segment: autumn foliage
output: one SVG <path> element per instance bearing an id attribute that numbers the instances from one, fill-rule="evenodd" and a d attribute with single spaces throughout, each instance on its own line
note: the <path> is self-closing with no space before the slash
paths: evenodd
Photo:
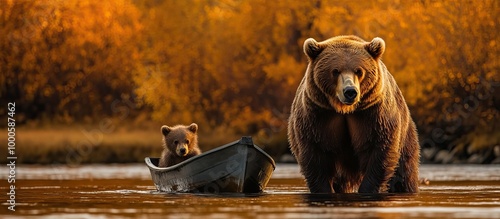
<path id="1" fill-rule="evenodd" d="M 473 143 L 470 134 L 492 136 L 487 143 L 476 143 L 490 146 L 500 143 L 499 111 L 500 107 L 499 44 L 500 2 L 495 0 L 467 1 L 396 1 L 382 0 L 361 2 L 355 1 L 298 1 L 220 0 L 153 1 L 143 0 L 84 1 L 2 0 L 0 4 L 0 88 L 1 104 L 5 106 L 7 101 L 16 101 L 20 118 L 23 122 L 38 120 L 67 123 L 87 121 L 117 114 L 116 100 L 130 99 L 139 109 L 141 115 L 164 124 L 172 124 L 197 122 L 208 138 L 214 135 L 254 135 L 265 144 L 286 145 L 285 129 L 292 99 L 305 70 L 307 60 L 302 51 L 302 42 L 311 36 L 320 41 L 336 35 L 355 34 L 368 41 L 377 36 L 386 40 L 387 50 L 382 58 L 402 90 L 418 127 L 422 147 L 460 148 L 464 142 Z M 0 114 L 7 113 L 2 107 Z"/>

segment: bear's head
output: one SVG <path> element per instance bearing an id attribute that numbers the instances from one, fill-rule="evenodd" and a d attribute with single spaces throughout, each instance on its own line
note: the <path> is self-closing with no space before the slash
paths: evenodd
<path id="1" fill-rule="evenodd" d="M 361 104 L 371 104 L 371 98 L 376 98 L 382 87 L 382 74 L 381 57 L 385 50 L 385 42 L 380 38 L 374 38 L 371 42 L 367 42 L 356 36 L 337 36 L 322 42 L 318 42 L 311 38 L 307 39 L 304 43 L 304 51 L 309 60 L 309 64 L 306 77 L 308 77 L 307 81 L 309 88 L 317 91 L 311 91 L 309 96 L 317 104 L 324 108 L 332 108 L 340 113 L 350 113 L 357 109 Z"/>
<path id="2" fill-rule="evenodd" d="M 165 125 L 161 127 L 161 131 L 163 135 L 164 146 L 169 150 L 178 156 L 181 157 L 187 156 L 195 147 L 198 147 L 197 138 L 197 133 L 198 127 L 196 123 L 192 123 L 190 126 L 179 125 L 171 127 Z"/>

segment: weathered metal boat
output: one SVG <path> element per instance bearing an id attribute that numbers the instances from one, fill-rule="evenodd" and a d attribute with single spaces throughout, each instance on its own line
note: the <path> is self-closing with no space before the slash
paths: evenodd
<path id="1" fill-rule="evenodd" d="M 158 167 L 159 158 L 152 158 L 146 157 L 145 161 L 150 171 L 154 183 L 158 191 L 167 192 L 183 192 L 206 193 L 258 193 L 264 190 L 275 168 L 275 162 L 270 156 L 257 146 L 253 142 L 251 137 L 243 137 L 239 140 L 211 150 L 172 166 L 162 168 Z"/>

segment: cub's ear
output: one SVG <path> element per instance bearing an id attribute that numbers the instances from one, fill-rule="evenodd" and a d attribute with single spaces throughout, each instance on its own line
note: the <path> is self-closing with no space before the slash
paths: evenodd
<path id="1" fill-rule="evenodd" d="M 324 46 L 323 46 L 314 39 L 313 38 L 309 38 L 304 41 L 304 45 L 303 46 L 304 52 L 308 57 L 311 60 L 315 58 L 321 53 L 324 48 Z"/>
<path id="2" fill-rule="evenodd" d="M 170 134 L 171 128 L 171 127 L 164 125 L 161 127 L 161 131 L 164 136 L 168 135 L 169 132 Z"/>
<path id="3" fill-rule="evenodd" d="M 368 52 L 374 59 L 378 59 L 381 57 L 385 50 L 385 41 L 382 39 L 378 37 L 375 37 L 372 41 L 365 45 L 365 48 Z"/>
<path id="4" fill-rule="evenodd" d="M 192 123 L 188 128 L 188 130 L 189 130 L 194 133 L 196 133 L 198 129 L 198 125 L 196 123 Z"/>

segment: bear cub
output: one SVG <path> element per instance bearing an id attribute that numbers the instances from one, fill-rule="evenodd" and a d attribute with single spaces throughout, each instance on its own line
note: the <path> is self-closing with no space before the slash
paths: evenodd
<path id="1" fill-rule="evenodd" d="M 172 166 L 188 159 L 195 156 L 200 154 L 201 152 L 198 146 L 197 134 L 198 126 L 196 123 L 192 123 L 192 124 L 188 126 L 182 125 L 178 125 L 171 127 L 165 125 L 161 127 L 161 131 L 163 136 L 163 145 L 164 149 L 161 156 L 158 167 L 167 167 Z"/>

